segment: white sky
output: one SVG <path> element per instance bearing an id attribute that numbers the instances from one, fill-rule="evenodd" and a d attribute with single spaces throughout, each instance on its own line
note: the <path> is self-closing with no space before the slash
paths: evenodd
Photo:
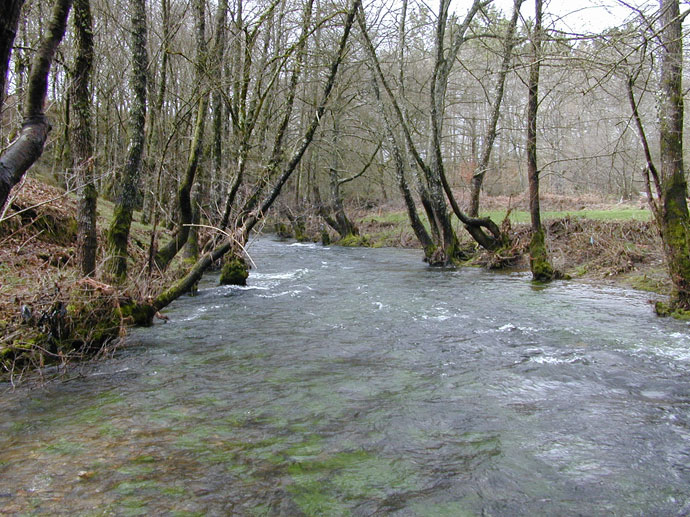
<path id="1" fill-rule="evenodd" d="M 599 32 L 609 27 L 621 25 L 635 13 L 616 0 L 544 0 L 544 23 L 554 22 L 557 29 L 575 33 L 592 32 Z M 658 0 L 625 0 L 625 3 L 639 7 L 646 5 L 652 9 L 658 8 Z M 494 5 L 509 16 L 512 9 L 513 0 L 494 0 Z M 534 0 L 527 0 L 523 3 L 522 10 L 523 16 L 534 18 Z M 463 10 L 463 4 L 467 4 L 465 8 L 471 4 L 471 0 L 456 0 L 459 7 L 459 13 Z M 683 5 L 689 1 L 683 0 Z"/>

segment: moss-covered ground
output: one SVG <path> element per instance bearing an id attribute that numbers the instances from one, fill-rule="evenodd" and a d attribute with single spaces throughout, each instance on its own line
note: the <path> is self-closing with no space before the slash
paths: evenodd
<path id="1" fill-rule="evenodd" d="M 131 299 L 144 299 L 147 287 L 144 274 L 138 276 L 139 281 L 117 290 L 101 282 L 86 283 L 79 270 L 77 251 L 77 201 L 74 194 L 68 194 L 37 179 L 27 177 L 21 188 L 16 192 L 0 225 L 0 377 L 10 375 L 13 381 L 18 381 L 24 372 L 50 364 L 64 364 L 74 359 L 92 357 L 99 353 L 109 353 L 131 318 L 126 302 Z M 141 214 L 135 213 L 130 236 L 130 267 L 135 268 L 146 262 L 146 250 L 150 241 L 151 227 L 140 223 Z M 98 207 L 99 239 L 103 243 L 103 236 L 113 212 L 113 203 L 99 198 Z M 104 256 L 99 256 L 98 263 L 102 268 Z M 164 239 L 168 238 L 166 232 L 160 232 Z"/>

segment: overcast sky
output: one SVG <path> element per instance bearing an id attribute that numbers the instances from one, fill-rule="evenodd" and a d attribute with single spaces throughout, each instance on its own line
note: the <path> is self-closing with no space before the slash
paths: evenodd
<path id="1" fill-rule="evenodd" d="M 556 25 L 558 29 L 573 32 L 599 32 L 606 28 L 623 24 L 631 16 L 632 11 L 616 0 L 544 0 L 544 12 L 552 21 L 554 16 L 559 20 Z M 512 8 L 513 0 L 494 0 L 494 5 L 508 15 Z M 526 0 L 522 8 L 523 15 L 533 18 L 534 8 L 534 0 Z M 646 4 L 653 7 L 658 6 L 658 1 L 626 0 L 626 3 L 638 6 Z M 467 4 L 465 9 L 471 4 L 471 0 L 456 0 L 459 5 Z M 681 3 L 686 4 L 687 0 Z"/>

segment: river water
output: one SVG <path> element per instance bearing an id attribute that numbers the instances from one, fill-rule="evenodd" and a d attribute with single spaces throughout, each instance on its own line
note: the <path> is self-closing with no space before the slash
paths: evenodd
<path id="1" fill-rule="evenodd" d="M 30 515 L 397 515 L 405 516 L 690 515 L 690 329 L 687 324 L 655 317 L 644 293 L 563 282 L 536 288 L 525 274 L 496 274 L 477 269 L 441 270 L 425 267 L 418 252 L 389 249 L 354 249 L 283 243 L 262 238 L 249 250 L 256 264 L 246 288 L 218 287 L 213 276 L 204 279 L 198 296 L 181 298 L 167 311 L 170 321 L 132 332 L 129 346 L 111 359 L 85 368 L 73 379 L 5 393 L 0 403 L 0 513 Z"/>

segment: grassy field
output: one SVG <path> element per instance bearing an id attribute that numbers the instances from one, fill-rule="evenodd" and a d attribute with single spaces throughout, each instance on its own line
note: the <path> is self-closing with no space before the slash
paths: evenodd
<path id="1" fill-rule="evenodd" d="M 591 209 L 560 211 L 543 211 L 541 215 L 543 220 L 554 219 L 558 219 L 566 217 L 577 217 L 595 220 L 610 221 L 622 221 L 633 220 L 646 221 L 650 219 L 650 212 L 645 209 L 623 208 L 622 209 L 598 210 Z M 511 222 L 522 223 L 530 223 L 530 216 L 529 212 L 523 211 L 512 211 L 510 217 Z M 506 213 L 505 211 L 491 211 L 481 215 L 488 215 L 495 221 L 502 221 Z"/>
<path id="2" fill-rule="evenodd" d="M 551 219 L 558 219 L 566 217 L 580 218 L 603 221 L 648 221 L 651 216 L 649 211 L 645 209 L 625 208 L 618 209 L 592 209 L 557 211 L 542 211 L 542 217 L 544 221 Z M 379 214 L 369 214 L 362 218 L 362 221 L 389 225 L 408 224 L 407 214 L 403 211 L 398 211 Z M 509 216 L 512 223 L 530 223 L 530 212 L 520 210 L 513 210 Z M 481 213 L 481 217 L 489 217 L 499 224 L 506 216 L 506 210 L 494 210 Z M 425 216 L 420 212 L 423 221 Z"/>

